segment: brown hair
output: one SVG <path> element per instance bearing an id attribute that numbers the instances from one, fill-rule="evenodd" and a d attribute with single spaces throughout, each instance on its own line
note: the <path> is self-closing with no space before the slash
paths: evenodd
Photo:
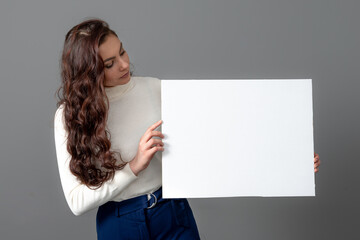
<path id="1" fill-rule="evenodd" d="M 99 54 L 99 46 L 105 41 L 107 36 L 111 34 L 117 36 L 115 32 L 109 28 L 108 24 L 102 20 L 98 19 L 90 19 L 75 26 L 66 34 L 61 61 L 61 71 L 62 83 L 57 92 L 59 99 L 57 107 L 64 105 L 65 128 L 68 133 L 67 150 L 71 154 L 70 167 L 71 172 L 84 184 L 90 188 L 97 188 L 101 187 L 103 183 L 113 178 L 116 170 L 122 169 L 126 164 L 121 158 L 120 153 L 114 151 L 110 151 L 111 144 L 110 139 L 110 134 L 106 126 L 109 102 L 105 92 L 104 83 L 105 78 L 103 61 Z M 115 154 L 119 155 L 120 164 L 117 164 Z M 62 89 L 62 96 L 59 95 Z"/>

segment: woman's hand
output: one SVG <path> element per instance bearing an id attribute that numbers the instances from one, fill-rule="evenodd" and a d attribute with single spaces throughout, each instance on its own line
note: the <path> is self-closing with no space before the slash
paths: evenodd
<path id="1" fill-rule="evenodd" d="M 320 162 L 319 155 L 315 153 L 314 154 L 314 171 L 315 173 L 319 171 L 318 166 L 319 168 Z"/>
<path id="2" fill-rule="evenodd" d="M 164 135 L 159 131 L 154 131 L 156 128 L 162 124 L 162 120 L 160 120 L 154 124 L 147 129 L 145 133 L 141 138 L 139 144 L 138 150 L 136 155 L 133 160 L 132 159 L 129 163 L 131 169 L 136 176 L 142 171 L 147 168 L 150 162 L 154 155 L 157 151 L 164 151 L 164 145 L 162 141 L 162 139 L 152 138 L 152 137 L 156 136 L 164 139 Z"/>

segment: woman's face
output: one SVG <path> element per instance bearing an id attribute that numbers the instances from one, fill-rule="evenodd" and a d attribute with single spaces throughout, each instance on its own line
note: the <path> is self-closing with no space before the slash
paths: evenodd
<path id="1" fill-rule="evenodd" d="M 130 79 L 130 75 L 129 71 L 130 69 L 129 61 L 129 57 L 127 53 L 123 48 L 122 44 L 118 38 L 112 34 L 111 34 L 106 37 L 104 42 L 99 46 L 99 53 L 104 63 L 105 80 L 104 85 L 106 87 L 111 87 L 128 83 Z"/>

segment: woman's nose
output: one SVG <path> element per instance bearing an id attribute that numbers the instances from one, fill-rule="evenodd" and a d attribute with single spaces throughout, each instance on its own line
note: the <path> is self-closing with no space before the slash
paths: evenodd
<path id="1" fill-rule="evenodd" d="M 128 68 L 129 63 L 125 61 L 125 60 L 120 58 L 119 63 L 119 67 L 120 71 L 122 71 Z"/>

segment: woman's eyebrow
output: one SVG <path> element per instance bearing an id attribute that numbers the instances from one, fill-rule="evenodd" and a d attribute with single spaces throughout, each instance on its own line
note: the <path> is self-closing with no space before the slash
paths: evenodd
<path id="1" fill-rule="evenodd" d="M 104 63 L 107 61 L 111 60 L 115 58 L 115 56 L 108 58 L 105 60 L 104 59 Z M 120 46 L 120 52 L 122 48 L 122 42 Z"/>

